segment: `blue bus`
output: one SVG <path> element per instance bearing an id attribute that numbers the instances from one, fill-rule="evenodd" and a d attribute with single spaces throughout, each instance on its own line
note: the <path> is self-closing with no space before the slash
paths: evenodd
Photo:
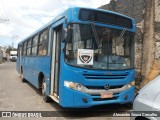
<path id="1" fill-rule="evenodd" d="M 64 107 L 77 108 L 82 108 L 105 104 L 112 104 L 116 103 L 123 104 L 133 102 L 135 90 L 134 83 L 135 78 L 134 59 L 134 35 L 136 26 L 134 19 L 118 13 L 105 10 L 78 7 L 74 7 L 67 10 L 47 24 L 29 36 L 18 44 L 17 70 L 21 77 L 22 81 L 28 81 L 34 86 L 42 91 L 43 98 L 46 103 L 52 100 L 56 101 L 60 105 Z"/>

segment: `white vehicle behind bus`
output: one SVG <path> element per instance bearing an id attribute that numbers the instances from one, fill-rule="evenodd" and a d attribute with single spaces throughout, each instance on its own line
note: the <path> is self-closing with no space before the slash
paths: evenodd
<path id="1" fill-rule="evenodd" d="M 17 51 L 10 51 L 10 56 L 9 57 L 10 61 L 16 61 L 17 59 Z"/>

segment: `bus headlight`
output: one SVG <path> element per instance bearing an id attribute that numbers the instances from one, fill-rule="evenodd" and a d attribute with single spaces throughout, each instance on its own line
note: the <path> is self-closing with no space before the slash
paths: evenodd
<path id="1" fill-rule="evenodd" d="M 83 86 L 79 83 L 72 82 L 68 81 L 64 81 L 64 86 L 65 86 L 72 89 L 79 91 L 81 91 L 82 87 Z"/>

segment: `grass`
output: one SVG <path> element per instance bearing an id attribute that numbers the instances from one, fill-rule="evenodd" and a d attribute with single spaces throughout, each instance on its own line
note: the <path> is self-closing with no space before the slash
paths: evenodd
<path id="1" fill-rule="evenodd" d="M 5 60 L 0 60 L 0 64 L 5 63 Z"/>

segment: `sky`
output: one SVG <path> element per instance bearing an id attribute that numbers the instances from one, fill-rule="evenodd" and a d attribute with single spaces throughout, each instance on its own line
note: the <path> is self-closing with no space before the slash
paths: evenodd
<path id="1" fill-rule="evenodd" d="M 97 8 L 103 5 L 108 4 L 110 0 L 0 0 L 0 46 L 7 46 L 12 45 L 12 41 L 14 43 L 14 47 L 17 47 L 18 42 L 20 41 L 50 21 L 59 14 L 63 12 L 65 10 L 70 7 L 77 6 L 86 7 Z"/>

